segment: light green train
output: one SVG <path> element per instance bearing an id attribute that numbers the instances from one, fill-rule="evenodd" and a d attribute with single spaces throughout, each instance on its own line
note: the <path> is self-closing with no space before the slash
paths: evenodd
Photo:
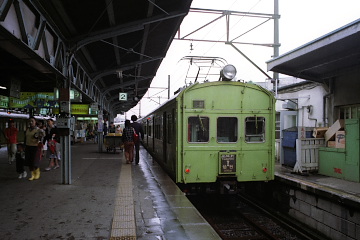
<path id="1" fill-rule="evenodd" d="M 255 84 L 231 81 L 218 81 L 216 82 L 196 83 L 184 89 L 171 99 L 147 116 L 141 119 L 145 134 L 143 144 L 156 160 L 183 189 L 192 190 L 203 190 L 224 193 L 236 192 L 238 183 L 253 181 L 268 181 L 274 179 L 275 144 L 275 98 L 271 92 Z"/>

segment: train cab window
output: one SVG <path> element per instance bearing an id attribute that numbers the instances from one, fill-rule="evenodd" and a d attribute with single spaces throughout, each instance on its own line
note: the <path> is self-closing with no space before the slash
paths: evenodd
<path id="1" fill-rule="evenodd" d="M 208 117 L 198 116 L 188 117 L 188 142 L 208 142 L 209 140 L 209 119 Z"/>
<path id="2" fill-rule="evenodd" d="M 264 142 L 265 140 L 265 118 L 263 117 L 258 117 L 254 116 L 256 117 L 249 117 L 245 118 L 245 141 L 248 142 Z"/>
<path id="3" fill-rule="evenodd" d="M 236 142 L 237 140 L 238 126 L 238 122 L 236 117 L 219 117 L 217 120 L 217 141 L 220 142 Z"/>

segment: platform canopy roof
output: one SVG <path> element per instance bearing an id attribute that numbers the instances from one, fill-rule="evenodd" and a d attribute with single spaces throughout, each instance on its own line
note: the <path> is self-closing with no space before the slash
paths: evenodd
<path id="1" fill-rule="evenodd" d="M 351 23 L 314 40 L 293 50 L 268 61 L 267 62 L 267 67 L 268 71 L 276 72 L 299 78 L 322 83 L 332 78 L 340 76 L 347 72 L 360 69 L 360 19 L 359 19 Z"/>
<path id="2" fill-rule="evenodd" d="M 44 92 L 50 92 L 60 85 L 63 80 L 64 72 L 70 72 L 71 87 L 80 91 L 83 95 L 83 103 L 103 102 L 108 111 L 115 113 L 127 111 L 138 104 L 132 99 L 136 96 L 142 98 L 148 89 L 184 17 L 188 14 L 192 0 L 35 0 L 25 0 L 23 1 L 0 1 L 0 56 L 1 85 L 9 85 L 13 78 L 21 81 L 21 91 Z M 31 49 L 30 42 L 26 37 L 31 35 L 30 29 L 34 29 L 43 34 L 41 41 L 51 41 L 50 33 L 59 37 L 51 48 L 57 48 L 56 44 L 64 44 L 67 52 L 60 61 L 67 57 L 70 64 L 77 62 L 70 66 L 63 65 L 64 69 L 54 69 L 50 60 L 40 58 L 35 50 Z M 25 33 L 25 38 L 16 37 L 9 29 L 11 24 L 18 24 L 20 31 Z M 119 102 L 119 92 L 124 92 L 128 94 L 128 101 Z M 40 30 L 44 25 L 48 32 Z M 72 81 L 77 78 L 77 83 Z"/>

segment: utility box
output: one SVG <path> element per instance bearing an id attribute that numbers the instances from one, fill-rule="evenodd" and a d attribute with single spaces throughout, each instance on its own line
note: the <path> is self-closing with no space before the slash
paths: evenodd
<path id="1" fill-rule="evenodd" d="M 345 119 L 345 131 L 337 131 L 339 140 L 338 146 L 343 146 L 346 148 L 335 148 L 325 147 L 319 149 L 319 173 L 324 175 L 338 178 L 342 179 L 356 182 L 360 182 L 360 139 L 360 128 L 359 119 Z M 341 134 L 345 134 L 346 132 L 346 145 L 345 142 L 345 135 L 342 138 Z M 335 139 L 335 146 L 336 144 L 337 139 Z"/>
<path id="2" fill-rule="evenodd" d="M 345 178 L 347 180 L 358 182 L 360 182 L 360 126 L 360 119 L 348 119 L 345 124 L 346 140 L 345 148 L 346 152 L 346 162 L 345 169 L 346 173 Z"/>
<path id="3" fill-rule="evenodd" d="M 330 147 L 332 148 L 326 147 L 322 147 L 324 148 L 319 148 L 319 174 L 342 179 L 345 179 L 345 175 L 344 168 L 346 160 L 345 153 L 345 149 Z"/>

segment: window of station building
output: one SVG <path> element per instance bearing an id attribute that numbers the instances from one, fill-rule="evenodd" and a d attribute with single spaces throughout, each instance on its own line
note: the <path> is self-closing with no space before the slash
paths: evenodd
<path id="1" fill-rule="evenodd" d="M 198 142 L 196 143 L 203 142 L 208 142 L 209 140 L 209 119 L 208 117 L 200 116 L 193 116 L 188 118 L 188 142 Z"/>
<path id="2" fill-rule="evenodd" d="M 219 117 L 217 120 L 217 141 L 220 142 L 236 142 L 238 138 L 237 136 L 238 130 L 238 119 L 235 117 Z"/>
<path id="3" fill-rule="evenodd" d="M 263 142 L 265 141 L 265 118 L 263 117 L 253 116 L 255 117 L 246 117 L 245 120 L 245 141 L 250 143 Z"/>
<path id="4" fill-rule="evenodd" d="M 356 104 L 358 105 L 352 105 L 339 107 L 339 119 L 356 119 L 360 118 L 360 105 Z"/>

